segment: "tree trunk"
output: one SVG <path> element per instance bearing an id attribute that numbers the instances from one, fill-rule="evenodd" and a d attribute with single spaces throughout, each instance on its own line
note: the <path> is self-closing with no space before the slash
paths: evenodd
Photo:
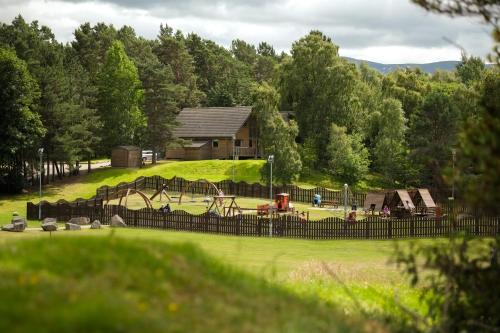
<path id="1" fill-rule="evenodd" d="M 46 163 L 47 166 L 45 184 L 49 184 L 50 180 L 50 158 L 48 153 L 47 152 Z"/>
<path id="2" fill-rule="evenodd" d="M 156 164 L 157 160 L 156 162 L 156 151 L 157 151 L 155 147 L 153 145 L 152 152 L 152 164 Z"/>
<path id="3" fill-rule="evenodd" d="M 52 161 L 52 182 L 56 181 L 55 180 L 55 166 L 56 162 Z"/>
<path id="4" fill-rule="evenodd" d="M 62 173 L 63 178 L 65 175 L 65 163 L 63 162 L 61 162 L 60 165 Z"/>
<path id="5" fill-rule="evenodd" d="M 78 175 L 79 174 L 79 170 L 80 164 L 79 166 L 79 161 L 76 161 L 76 164 L 75 175 Z"/>
<path id="6" fill-rule="evenodd" d="M 88 162 L 88 173 L 92 172 L 91 171 L 91 160 L 89 157 Z"/>
<path id="7" fill-rule="evenodd" d="M 60 179 L 61 181 L 62 177 L 61 172 L 59 167 L 58 162 L 54 162 L 53 166 L 55 166 L 55 169 L 57 173 L 58 179 Z"/>

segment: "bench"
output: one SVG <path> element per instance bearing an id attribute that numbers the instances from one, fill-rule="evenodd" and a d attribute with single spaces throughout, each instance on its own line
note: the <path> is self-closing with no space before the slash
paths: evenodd
<path id="1" fill-rule="evenodd" d="M 338 202 L 335 200 L 322 200 L 320 204 L 320 207 L 331 206 L 334 208 L 338 208 Z"/>

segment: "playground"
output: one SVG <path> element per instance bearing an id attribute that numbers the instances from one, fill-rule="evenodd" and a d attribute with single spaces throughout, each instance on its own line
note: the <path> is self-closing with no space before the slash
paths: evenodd
<path id="1" fill-rule="evenodd" d="M 182 210 L 192 214 L 201 214 L 206 212 L 212 205 L 211 211 L 217 211 L 218 215 L 249 214 L 258 214 L 258 207 L 265 207 L 268 211 L 269 199 L 229 196 L 214 198 L 218 194 L 200 194 L 173 192 L 167 192 L 168 196 L 164 194 L 158 195 L 150 200 L 151 208 L 158 209 L 169 204 L 171 211 Z M 278 212 L 277 214 L 298 214 L 312 221 L 323 219 L 329 217 L 333 217 L 344 218 L 344 208 L 341 206 L 332 206 L 314 207 L 310 204 L 299 202 L 292 202 L 293 212 Z M 115 205 L 121 204 L 130 209 L 136 209 L 147 208 L 149 204 L 145 201 L 143 196 L 138 194 L 129 194 L 128 199 L 125 201 L 126 193 L 121 201 L 118 199 L 109 200 L 108 204 Z M 148 198 L 152 198 L 156 191 L 150 190 L 140 191 Z M 359 208 L 358 213 L 359 218 L 363 218 L 363 211 Z M 182 193 L 182 198 L 180 202 L 178 201 Z M 229 207 L 234 200 L 233 207 Z M 351 206 L 348 211 L 351 212 Z M 277 201 L 273 200 L 274 204 Z"/>

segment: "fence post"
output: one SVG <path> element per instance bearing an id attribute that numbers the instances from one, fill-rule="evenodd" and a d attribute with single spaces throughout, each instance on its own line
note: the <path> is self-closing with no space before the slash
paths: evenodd
<path id="1" fill-rule="evenodd" d="M 134 223 L 134 227 L 137 227 L 137 215 L 138 211 L 134 210 L 133 213 Z"/>
<path id="2" fill-rule="evenodd" d="M 233 220 L 236 222 L 237 226 L 237 235 L 239 236 L 241 231 L 240 230 L 240 221 L 238 221 L 237 217 L 233 215 Z"/>
<path id="3" fill-rule="evenodd" d="M 388 238 L 392 238 L 393 230 L 392 225 L 392 221 L 390 218 L 387 222 L 388 236 Z"/>
<path id="4" fill-rule="evenodd" d="M 479 221 L 477 213 L 475 211 L 474 216 L 474 233 L 477 237 L 479 234 Z"/>
<path id="5" fill-rule="evenodd" d="M 370 221 L 371 220 L 367 219 L 365 221 L 365 237 L 366 239 L 370 238 Z"/>
<path id="6" fill-rule="evenodd" d="M 412 217 L 410 220 L 410 236 L 413 237 L 414 237 L 414 220 Z"/>

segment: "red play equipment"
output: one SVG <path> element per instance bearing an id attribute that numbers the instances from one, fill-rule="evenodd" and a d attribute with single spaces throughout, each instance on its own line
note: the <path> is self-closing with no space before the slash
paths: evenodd
<path id="1" fill-rule="evenodd" d="M 280 193 L 275 195 L 275 199 L 276 207 L 279 212 L 285 212 L 289 210 L 289 194 L 285 193 Z"/>

